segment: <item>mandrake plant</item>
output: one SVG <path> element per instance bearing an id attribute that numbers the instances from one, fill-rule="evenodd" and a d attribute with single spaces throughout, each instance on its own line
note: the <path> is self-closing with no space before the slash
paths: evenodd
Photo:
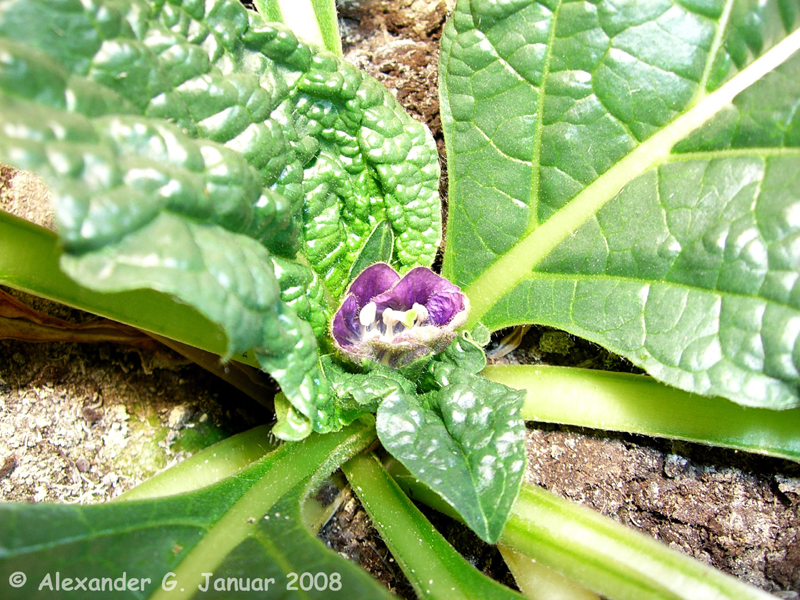
<path id="1" fill-rule="evenodd" d="M 430 270 L 441 240 L 438 156 L 432 138 L 378 82 L 343 61 L 332 2 L 256 0 L 257 13 L 231 0 L 0 0 L 0 161 L 39 173 L 51 188 L 58 235 L 0 212 L 0 283 L 74 306 L 263 370 L 281 386 L 279 395 L 259 400 L 274 407 L 277 421 L 223 441 L 104 505 L 0 505 L 0 583 L 3 598 L 108 598 L 388 597 L 383 587 L 314 538 L 305 499 L 332 472 L 340 467 L 420 598 L 519 598 L 472 567 L 439 534 L 406 494 L 461 520 L 484 541 L 499 545 L 523 593 L 533 598 L 742 599 L 771 596 L 583 508 L 525 483 L 524 420 L 546 421 L 682 439 L 797 460 L 800 456 L 800 293 L 800 4 L 794 0 L 606 1 L 460 0 L 441 38 L 440 92 L 449 174 L 449 215 L 441 274 Z M 493 331 L 526 323 L 552 326 L 600 344 L 648 372 L 649 377 L 560 367 L 488 366 L 483 349 Z M 381 461 L 372 451 L 378 442 L 393 460 Z"/>

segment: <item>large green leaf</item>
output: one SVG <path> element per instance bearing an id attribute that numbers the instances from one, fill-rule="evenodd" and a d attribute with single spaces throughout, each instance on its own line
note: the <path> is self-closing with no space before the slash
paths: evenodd
<path id="1" fill-rule="evenodd" d="M 391 224 L 397 267 L 431 264 L 440 236 L 436 147 L 425 128 L 411 119 L 380 84 L 329 53 L 303 44 L 283 25 L 268 22 L 235 0 L 184 2 L 180 0 L 100 0 L 96 2 L 4 0 L 0 10 L 0 161 L 40 172 L 52 188 L 56 221 L 65 252 L 61 267 L 81 285 L 104 293 L 149 288 L 170 294 L 219 326 L 227 338 L 227 356 L 251 350 L 317 432 L 341 427 L 332 413 L 331 397 L 317 365 L 315 336 L 325 336 L 330 312 L 371 232 L 380 221 Z"/>
<path id="2" fill-rule="evenodd" d="M 662 381 L 693 392 L 727 397 L 746 405 L 780 408 L 798 406 L 800 297 L 795 290 L 799 275 L 800 197 L 800 55 L 800 4 L 797 0 L 684 2 L 568 2 L 521 0 L 491 2 L 461 0 L 445 32 L 441 61 L 443 121 L 447 141 L 451 192 L 444 274 L 466 289 L 472 304 L 471 322 L 481 321 L 491 329 L 532 322 L 559 327 L 597 342 L 626 357 Z"/>
<path id="3" fill-rule="evenodd" d="M 295 108 L 298 131 L 319 141 L 316 158 L 306 168 L 304 190 L 306 198 L 304 234 L 306 246 L 304 250 L 314 268 L 336 297 L 342 294 L 348 282 L 351 268 L 378 223 L 387 219 L 395 233 L 394 248 L 395 265 L 402 270 L 418 265 L 430 266 L 436 253 L 440 236 L 440 211 L 438 191 L 439 168 L 436 147 L 427 129 L 409 117 L 381 84 L 345 63 L 335 62 L 331 56 L 329 61 L 316 61 L 317 71 L 309 74 L 297 84 L 299 92 Z"/>
<path id="4" fill-rule="evenodd" d="M 370 424 L 361 423 L 338 433 L 312 437 L 302 442 L 283 445 L 236 474 L 213 485 L 191 492 L 167 497 L 89 506 L 0 504 L 0 574 L 4 599 L 106 598 L 157 599 L 192 598 L 329 598 L 336 590 L 356 599 L 389 598 L 388 593 L 364 572 L 325 547 L 303 526 L 300 503 L 311 484 L 372 442 L 374 430 Z M 102 578 L 120 579 L 125 576 L 124 590 L 92 591 L 92 586 L 102 586 Z M 227 578 L 263 587 L 270 578 L 268 591 L 235 591 Z M 305 591 L 309 581 L 295 581 L 295 593 L 289 591 L 293 573 L 311 573 L 312 589 Z M 11 575 L 24 573 L 28 583 L 16 588 L 7 584 Z M 66 579 L 71 579 L 69 591 L 62 588 Z M 210 583 L 206 594 L 197 589 Z M 225 584 L 225 591 L 218 590 L 218 580 Z M 85 590 L 74 589 L 80 579 Z M 56 589 L 56 572 L 61 590 Z M 128 582 L 139 580 L 133 587 Z"/>
<path id="5" fill-rule="evenodd" d="M 436 362 L 431 364 L 432 376 L 440 389 L 421 396 L 398 391 L 385 398 L 378 408 L 376 424 L 379 438 L 386 449 L 416 477 L 431 488 L 453 507 L 475 533 L 490 544 L 496 542 L 508 518 L 509 512 L 519 490 L 525 466 L 524 425 L 520 412 L 524 399 L 524 393 L 490 381 L 451 364 Z"/>

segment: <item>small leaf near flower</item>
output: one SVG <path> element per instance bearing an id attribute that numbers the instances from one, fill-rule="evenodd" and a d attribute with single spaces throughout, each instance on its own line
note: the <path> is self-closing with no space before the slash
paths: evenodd
<path id="1" fill-rule="evenodd" d="M 507 521 L 525 471 L 525 425 L 520 413 L 526 393 L 490 381 L 452 364 L 437 361 L 429 363 L 430 379 L 439 388 L 421 396 L 399 393 L 388 395 L 378 408 L 375 427 L 385 449 L 409 470 L 413 476 L 438 494 L 457 511 L 471 529 L 487 543 L 496 543 Z"/>
<path id="2" fill-rule="evenodd" d="M 402 277 L 388 264 L 376 263 L 360 273 L 349 287 L 344 301 L 332 321 L 332 336 L 338 349 L 355 362 L 372 361 L 398 369 L 430 354 L 442 352 L 454 339 L 456 330 L 464 324 L 469 308 L 469 301 L 459 288 L 426 267 L 414 268 Z"/>

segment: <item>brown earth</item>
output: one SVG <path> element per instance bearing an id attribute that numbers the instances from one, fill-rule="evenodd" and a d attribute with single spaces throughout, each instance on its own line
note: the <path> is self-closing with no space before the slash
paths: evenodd
<path id="1" fill-rule="evenodd" d="M 167 349 L 141 350 L 106 344 L 38 344 L 0 340 L 0 500 L 92 502 L 108 500 L 208 443 L 266 420 L 263 409 L 226 384 Z M 784 598 L 800 598 L 800 466 L 790 462 L 696 445 L 600 431 L 532 424 L 528 434 L 528 480 L 656 537 L 671 546 Z M 410 112 L 430 125 L 444 159 L 436 86 L 438 43 L 448 6 L 440 0 L 341 1 L 340 6 L 346 57 L 387 85 Z M 398 594 L 413 599 L 413 593 L 355 498 L 350 494 L 320 535 L 333 548 L 352 557 Z M 631 371 L 628 364 L 594 345 L 545 328 L 531 328 L 515 353 L 501 360 L 508 362 L 564 364 Z M 26 174 L 4 169 L 0 172 L 0 207 L 46 225 L 52 224 L 41 183 Z M 498 553 L 451 520 L 427 511 L 431 519 L 474 565 L 502 581 L 512 583 Z M 14 293 L 40 310 L 78 323 L 88 319 L 84 313 Z"/>

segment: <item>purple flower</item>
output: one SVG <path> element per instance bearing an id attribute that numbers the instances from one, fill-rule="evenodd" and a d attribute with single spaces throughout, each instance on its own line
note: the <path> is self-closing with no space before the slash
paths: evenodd
<path id="1" fill-rule="evenodd" d="M 359 274 L 349 287 L 344 301 L 332 320 L 331 333 L 337 347 L 350 358 L 359 363 L 366 359 L 398 368 L 430 354 L 442 352 L 456 336 L 455 330 L 464 324 L 469 308 L 468 298 L 458 288 L 426 267 L 414 268 L 402 277 L 387 263 L 375 263 Z"/>

